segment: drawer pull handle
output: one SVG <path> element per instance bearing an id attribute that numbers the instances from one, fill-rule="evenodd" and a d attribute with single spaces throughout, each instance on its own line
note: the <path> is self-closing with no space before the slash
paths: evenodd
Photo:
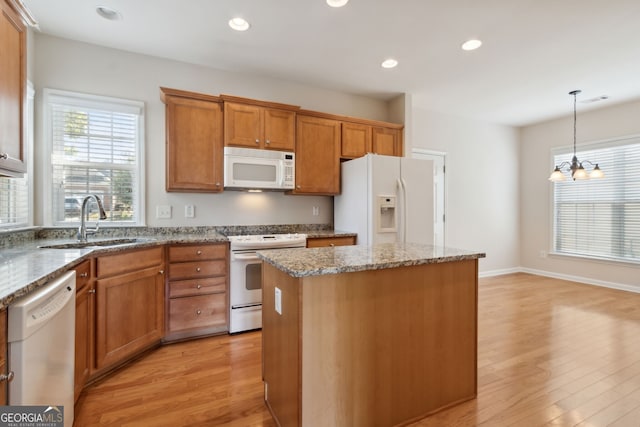
<path id="1" fill-rule="evenodd" d="M 201 314 L 201 310 L 198 309 L 196 312 L 197 315 L 200 315 Z"/>
<path id="2" fill-rule="evenodd" d="M 95 294 L 96 292 L 96 290 L 94 289 L 89 289 L 87 292 L 90 294 Z"/>
<path id="3" fill-rule="evenodd" d="M 201 268 L 200 267 L 196 267 L 196 272 L 200 272 L 201 270 Z"/>
<path id="4" fill-rule="evenodd" d="M 79 275 L 80 278 L 84 278 L 88 277 L 88 273 L 86 272 L 84 272 Z"/>
<path id="5" fill-rule="evenodd" d="M 203 254 L 202 253 L 202 251 L 201 250 L 197 250 L 196 254 L 199 255 Z"/>
<path id="6" fill-rule="evenodd" d="M 201 289 L 202 286 L 199 284 L 197 284 L 196 287 L 197 289 Z"/>

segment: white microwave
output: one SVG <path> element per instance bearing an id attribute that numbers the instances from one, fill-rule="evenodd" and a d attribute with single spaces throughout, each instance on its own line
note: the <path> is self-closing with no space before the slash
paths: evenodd
<path id="1" fill-rule="evenodd" d="M 295 153 L 289 152 L 231 147 L 224 147 L 224 188 L 229 189 L 253 189 L 284 190 L 293 189 L 295 181 Z"/>

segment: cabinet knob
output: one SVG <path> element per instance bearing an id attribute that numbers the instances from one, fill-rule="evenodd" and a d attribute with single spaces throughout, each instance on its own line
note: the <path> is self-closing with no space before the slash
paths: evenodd
<path id="1" fill-rule="evenodd" d="M 88 273 L 86 272 L 79 274 L 80 279 L 81 278 L 85 278 L 88 277 Z"/>
<path id="2" fill-rule="evenodd" d="M 88 292 L 90 294 L 95 294 L 96 292 L 96 290 L 94 289 L 89 289 Z"/>
<path id="3" fill-rule="evenodd" d="M 201 289 L 202 286 L 199 284 L 197 284 L 196 287 L 197 289 Z"/>
<path id="4" fill-rule="evenodd" d="M 197 315 L 200 315 L 201 314 L 201 310 L 198 309 L 196 312 Z"/>
<path id="5" fill-rule="evenodd" d="M 4 159 L 4 160 L 8 159 L 8 154 L 6 153 L 0 153 L 0 159 Z"/>
<path id="6" fill-rule="evenodd" d="M 200 272 L 201 270 L 201 268 L 200 267 L 196 267 L 196 272 Z"/>
<path id="7" fill-rule="evenodd" d="M 270 145 L 270 140 L 267 139 L 265 143 L 268 145 L 269 143 Z"/>
<path id="8" fill-rule="evenodd" d="M 301 186 L 300 185 L 296 185 L 297 190 L 298 189 L 301 189 Z"/>
<path id="9" fill-rule="evenodd" d="M 4 382 L 5 381 L 10 382 L 14 379 L 14 375 L 15 376 L 13 371 L 10 371 L 6 374 L 1 374 L 0 377 L 0 382 Z"/>
<path id="10" fill-rule="evenodd" d="M 202 251 L 201 250 L 197 250 L 196 253 L 197 255 L 201 255 L 202 253 Z"/>
<path id="11" fill-rule="evenodd" d="M 335 247 L 335 244 L 334 243 L 330 243 L 329 246 L 331 247 Z"/>
<path id="12" fill-rule="evenodd" d="M 257 145 L 259 144 L 260 140 L 258 139 L 255 140 L 255 141 Z"/>
<path id="13" fill-rule="evenodd" d="M 220 182 L 216 182 L 215 186 L 218 187 L 220 187 L 221 183 L 220 185 Z"/>
<path id="14" fill-rule="evenodd" d="M 159 270 L 158 274 L 162 275 L 163 273 L 164 275 L 164 270 Z"/>

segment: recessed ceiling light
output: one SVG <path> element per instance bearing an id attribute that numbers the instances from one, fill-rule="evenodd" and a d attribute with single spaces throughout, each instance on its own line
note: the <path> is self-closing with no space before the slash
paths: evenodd
<path id="1" fill-rule="evenodd" d="M 233 29 L 237 31 L 244 31 L 248 30 L 250 26 L 248 22 L 244 19 L 239 17 L 237 17 L 230 20 L 229 21 L 229 26 Z"/>
<path id="2" fill-rule="evenodd" d="M 106 6 L 97 6 L 96 9 L 96 13 L 105 19 L 113 21 L 116 21 L 122 19 L 122 17 L 121 13 L 116 10 Z"/>
<path id="3" fill-rule="evenodd" d="M 482 45 L 482 41 L 476 39 L 472 39 L 465 42 L 461 46 L 463 50 L 468 51 L 474 50 L 478 48 Z"/>
<path id="4" fill-rule="evenodd" d="M 327 4 L 332 7 L 336 8 L 345 6 L 348 2 L 350 0 L 326 0 Z"/>
<path id="5" fill-rule="evenodd" d="M 393 68 L 397 66 L 398 65 L 398 61 L 392 58 L 390 58 L 385 60 L 384 60 L 381 65 L 384 68 Z"/>

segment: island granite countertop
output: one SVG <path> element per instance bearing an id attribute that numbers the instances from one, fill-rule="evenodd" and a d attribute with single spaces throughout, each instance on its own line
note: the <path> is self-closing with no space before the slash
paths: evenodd
<path id="1" fill-rule="evenodd" d="M 486 257 L 485 253 L 440 246 L 415 244 L 411 243 L 403 244 L 388 243 L 369 246 L 349 246 L 268 250 L 258 251 L 257 255 L 266 262 L 294 277 L 301 277 L 393 268 L 398 267 L 476 259 Z"/>

